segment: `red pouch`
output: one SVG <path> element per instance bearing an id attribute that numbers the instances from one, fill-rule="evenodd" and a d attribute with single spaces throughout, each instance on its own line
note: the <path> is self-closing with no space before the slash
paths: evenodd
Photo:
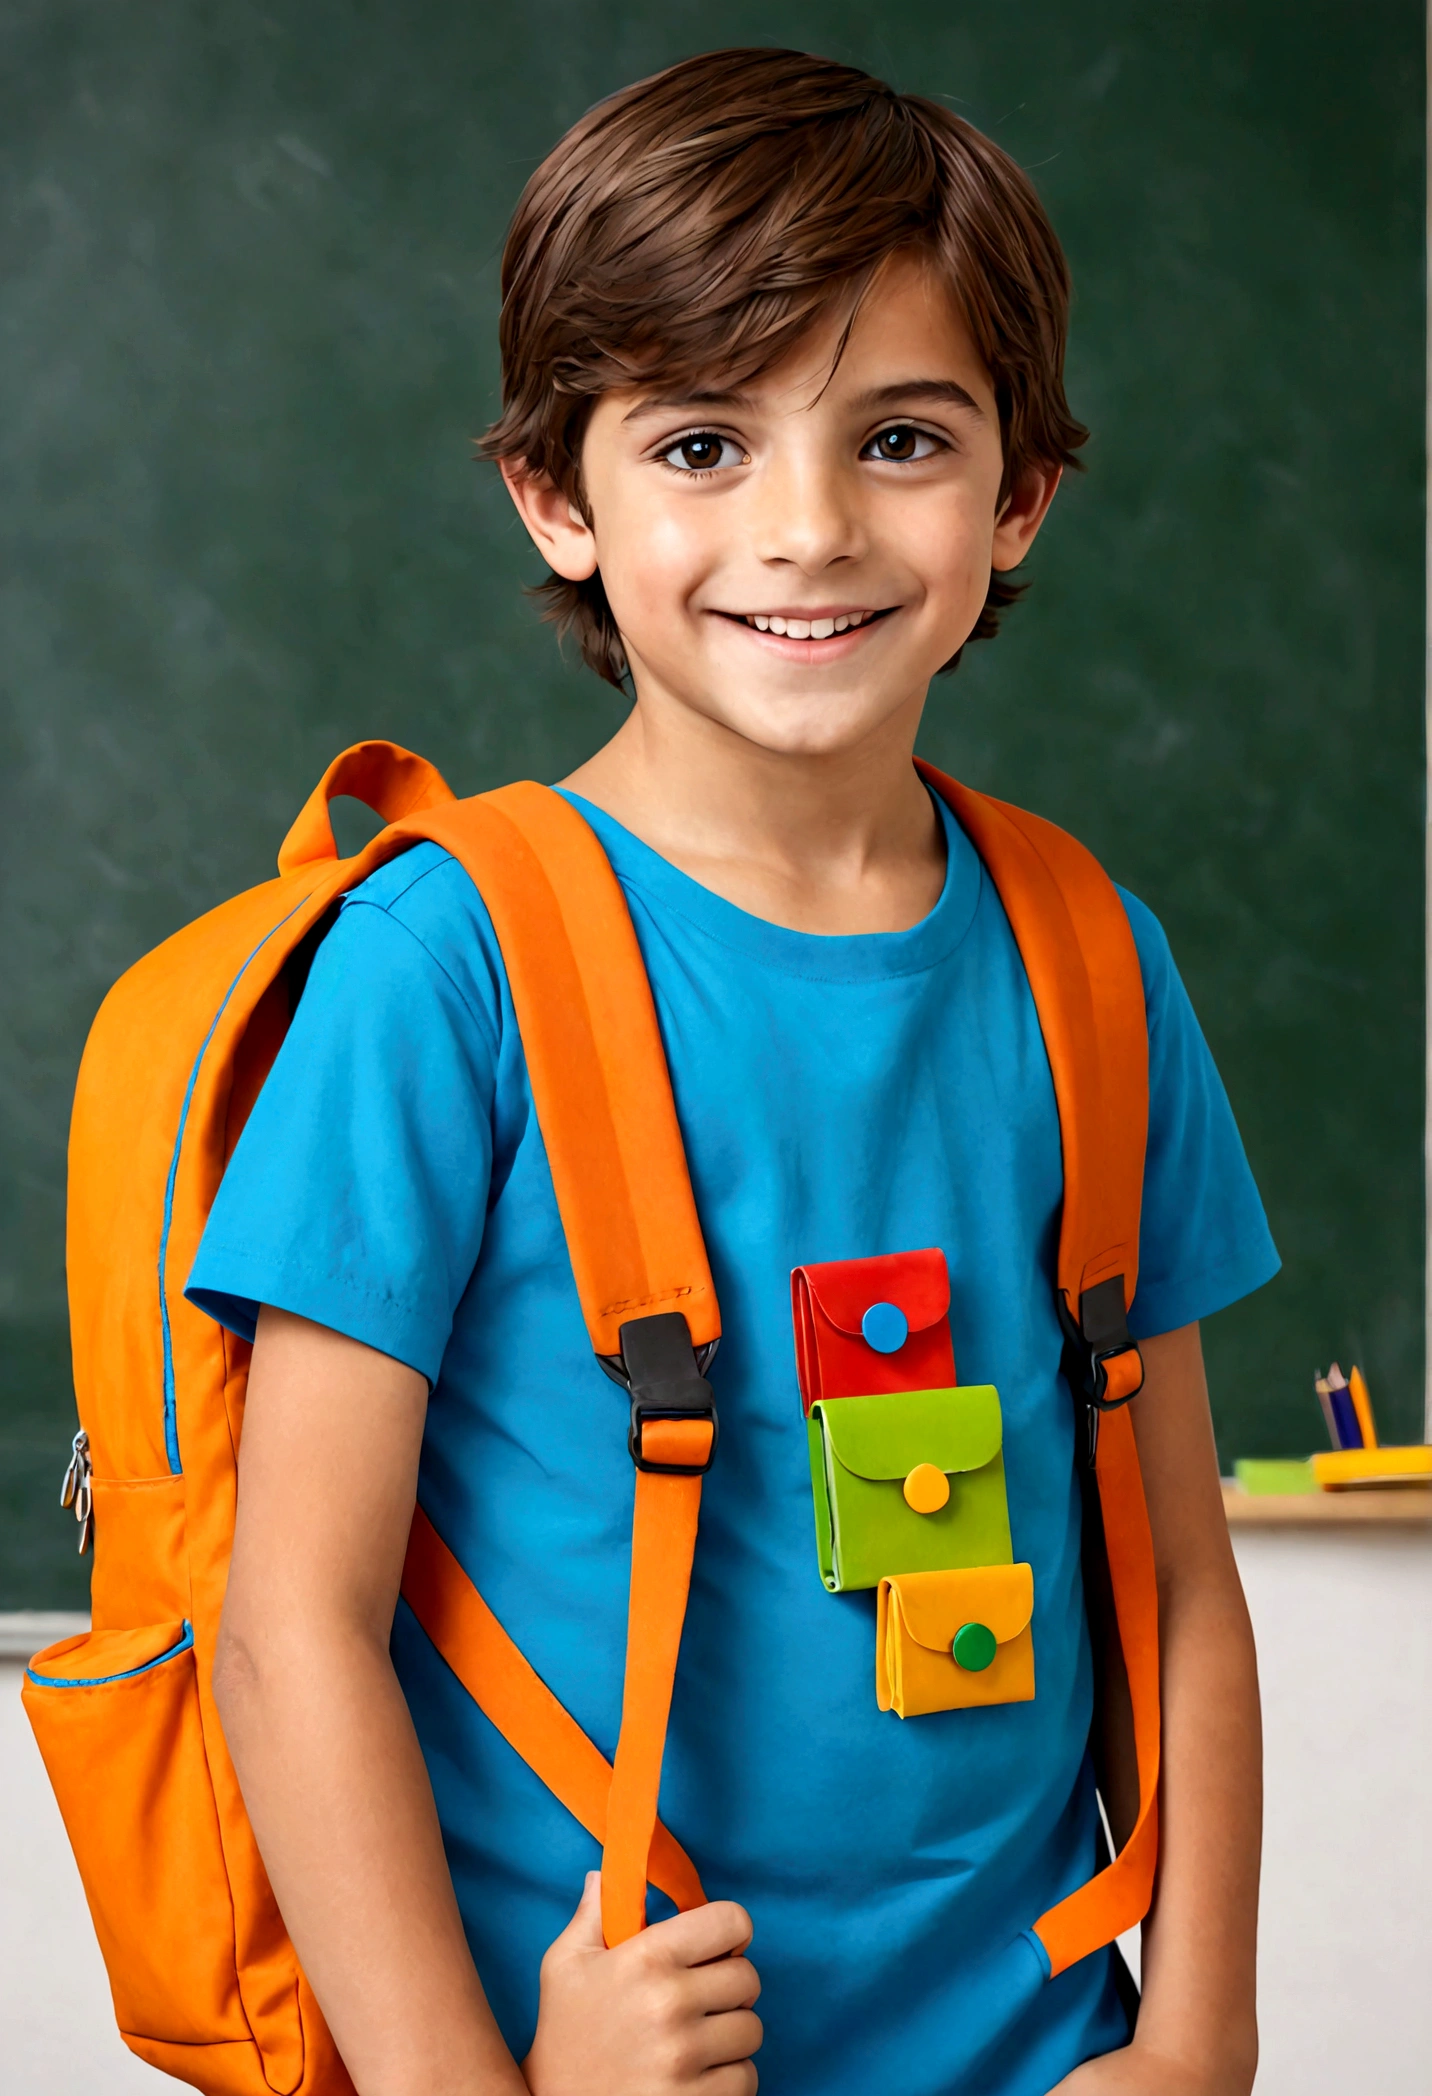
<path id="1" fill-rule="evenodd" d="M 816 1400 L 955 1386 L 956 1376 L 949 1319 L 949 1278 L 944 1253 L 938 1247 L 909 1252 L 803 1266 L 792 1272 L 792 1303 L 798 1373 L 805 1413 Z"/>

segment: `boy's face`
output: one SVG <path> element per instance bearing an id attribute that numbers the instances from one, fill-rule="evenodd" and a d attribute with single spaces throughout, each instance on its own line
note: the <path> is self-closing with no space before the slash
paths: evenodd
<path id="1" fill-rule="evenodd" d="M 762 379 L 730 391 L 718 373 L 697 389 L 609 392 L 596 403 L 581 457 L 591 525 L 553 487 L 507 476 L 537 546 L 557 573 L 576 581 L 599 569 L 644 707 L 687 709 L 774 753 L 815 756 L 855 750 L 883 729 L 913 733 L 931 676 L 967 639 L 985 601 L 991 570 L 1015 567 L 1029 548 L 1058 483 L 1057 471 L 1029 473 L 999 507 L 1003 452 L 993 387 L 959 314 L 936 277 L 912 259 L 890 263 L 865 300 L 833 374 L 842 319 L 837 314 Z"/>

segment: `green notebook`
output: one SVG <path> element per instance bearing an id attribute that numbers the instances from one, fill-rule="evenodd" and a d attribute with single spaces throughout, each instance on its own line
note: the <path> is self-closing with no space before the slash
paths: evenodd
<path id="1" fill-rule="evenodd" d="M 1011 1563 L 1012 1552 L 1002 1451 L 1002 1419 L 997 1391 L 990 1385 L 820 1400 L 810 1408 L 808 1431 L 819 1567 L 830 1592 L 874 1587 L 887 1575 Z"/>

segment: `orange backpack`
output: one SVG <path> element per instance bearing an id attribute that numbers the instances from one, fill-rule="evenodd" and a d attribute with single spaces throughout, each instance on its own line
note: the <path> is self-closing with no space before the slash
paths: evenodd
<path id="1" fill-rule="evenodd" d="M 435 1646 L 495 1726 L 602 1846 L 603 1924 L 609 1944 L 643 1927 L 648 1881 L 685 1909 L 705 1899 L 694 1866 L 656 1814 L 663 1747 L 716 1409 L 702 1371 L 721 1328 L 651 996 L 623 893 L 591 829 L 562 797 L 529 782 L 458 803 L 433 767 L 385 742 L 366 742 L 336 759 L 283 843 L 278 874 L 179 932 L 120 979 L 96 1018 L 80 1073 L 71 1135 L 68 1264 L 83 1511 L 93 1499 L 93 1628 L 34 1657 L 23 1695 L 73 1844 L 127 2044 L 145 2060 L 215 2096 L 342 2096 L 352 2088 L 288 1939 L 252 1836 L 212 1698 L 210 1673 L 230 1554 L 249 1348 L 184 1300 L 184 1287 L 220 1177 L 288 1026 L 293 962 L 339 896 L 397 853 L 430 838 L 457 857 L 482 893 L 502 948 L 581 1306 L 600 1367 L 630 1388 L 635 1487 L 626 1673 L 618 1747 L 610 1764 L 517 1650 L 420 1509 L 416 1509 L 402 1591 Z M 1147 1033 L 1138 960 L 1122 904 L 1096 862 L 1064 832 L 920 767 L 974 842 L 996 884 L 1023 956 L 1054 1075 L 1066 1180 L 1057 1274 L 1066 1370 L 1085 1418 L 1087 1586 L 1103 1698 L 1095 1736 L 1114 1740 L 1100 1783 L 1122 1849 L 1108 1867 L 1032 1925 L 1053 1974 L 1109 1942 L 1147 1913 L 1154 1877 L 1159 1736 L 1157 1607 L 1151 1541 L 1127 1403 L 1143 1374 L 1124 1316 L 1135 1287 L 1147 1101 Z M 338 793 L 365 799 L 390 825 L 357 857 L 338 860 L 327 805 Z"/>

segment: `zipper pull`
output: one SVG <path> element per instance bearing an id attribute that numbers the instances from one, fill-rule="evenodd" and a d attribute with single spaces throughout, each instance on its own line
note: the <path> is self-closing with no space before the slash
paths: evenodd
<path id="1" fill-rule="evenodd" d="M 73 1505 L 76 1521 L 79 1527 L 78 1551 L 82 1556 L 88 1548 L 92 1537 L 93 1519 L 92 1469 L 87 1432 L 81 1427 L 73 1438 L 70 1459 L 62 1483 L 60 1503 L 63 1509 Z"/>
<path id="2" fill-rule="evenodd" d="M 89 1466 L 87 1433 L 82 1427 L 73 1438 L 70 1458 L 62 1484 L 60 1502 L 62 1508 L 67 1508 L 73 1503 L 82 1475 L 87 1474 Z"/>

